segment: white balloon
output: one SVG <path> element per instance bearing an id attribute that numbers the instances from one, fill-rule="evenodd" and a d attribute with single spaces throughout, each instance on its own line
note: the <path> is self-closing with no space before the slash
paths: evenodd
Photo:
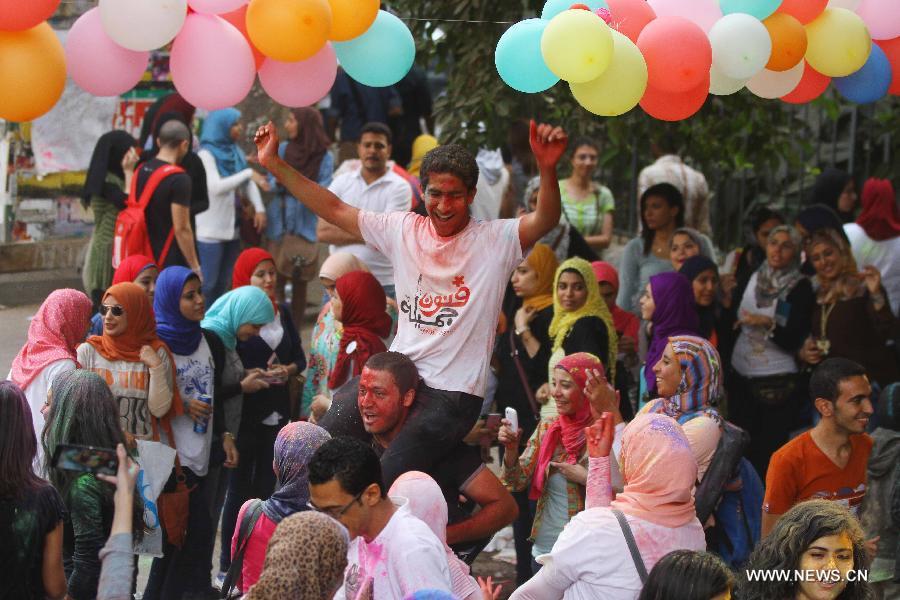
<path id="1" fill-rule="evenodd" d="M 723 74 L 715 65 L 712 65 L 710 72 L 710 93 L 716 95 L 732 95 L 745 87 L 747 80 L 741 79 L 735 79 Z"/>
<path id="2" fill-rule="evenodd" d="M 146 51 L 159 48 L 171 42 L 181 29 L 187 15 L 187 0 L 99 0 L 99 8 L 103 27 L 109 37 L 120 46 L 135 51 Z"/>
<path id="3" fill-rule="evenodd" d="M 713 64 L 721 73 L 733 79 L 744 80 L 751 78 L 762 70 L 769 61 L 772 50 L 772 41 L 765 26 L 757 19 L 749 14 L 735 13 L 725 16 L 714 24 L 709 33 L 713 54 Z"/>
<path id="4" fill-rule="evenodd" d="M 829 0 L 827 8 L 843 8 L 848 10 L 855 11 L 859 4 L 861 0 Z"/>
<path id="5" fill-rule="evenodd" d="M 755 76 L 748 81 L 746 87 L 754 94 L 759 97 L 767 99 L 772 99 L 779 98 L 788 94 L 794 90 L 799 84 L 802 78 L 805 67 L 805 61 L 801 61 L 796 66 L 786 71 L 779 72 L 766 69 Z"/>

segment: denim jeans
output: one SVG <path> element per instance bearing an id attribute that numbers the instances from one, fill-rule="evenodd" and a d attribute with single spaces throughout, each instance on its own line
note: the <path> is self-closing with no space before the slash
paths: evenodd
<path id="1" fill-rule="evenodd" d="M 239 238 L 234 240 L 218 242 L 198 242 L 197 247 L 203 278 L 202 291 L 207 307 L 211 306 L 217 298 L 224 294 L 231 286 L 231 277 L 234 265 L 241 251 L 241 242 Z"/>

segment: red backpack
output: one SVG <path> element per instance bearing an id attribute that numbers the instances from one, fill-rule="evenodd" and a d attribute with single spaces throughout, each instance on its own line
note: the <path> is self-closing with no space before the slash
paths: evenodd
<path id="1" fill-rule="evenodd" d="M 129 195 L 126 201 L 125 209 L 118 214 L 115 226 L 113 245 L 112 264 L 113 268 L 117 268 L 126 257 L 133 255 L 141 255 L 154 258 L 147 228 L 145 211 L 154 193 L 162 181 L 170 175 L 186 172 L 180 167 L 167 164 L 153 171 L 144 187 L 141 195 L 138 199 L 136 193 L 138 179 L 136 170 L 133 178 Z M 156 263 L 163 267 L 174 238 L 174 227 L 169 233 Z"/>

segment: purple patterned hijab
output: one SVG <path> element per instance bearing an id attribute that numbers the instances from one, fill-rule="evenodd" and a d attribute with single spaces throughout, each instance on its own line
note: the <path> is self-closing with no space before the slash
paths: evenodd
<path id="1" fill-rule="evenodd" d="M 282 428 L 275 441 L 273 467 L 277 478 L 276 491 L 264 502 L 263 511 L 273 522 L 278 523 L 283 519 L 293 514 L 307 509 L 309 498 L 309 479 L 308 464 L 316 450 L 331 438 L 330 434 L 320 427 L 306 422 L 292 422 Z"/>
<path id="2" fill-rule="evenodd" d="M 667 272 L 652 276 L 649 281 L 655 308 L 652 318 L 652 335 L 646 356 L 644 374 L 650 398 L 657 398 L 656 380 L 652 369 L 662 356 L 670 337 L 680 335 L 699 336 L 699 321 L 691 282 L 685 275 L 675 272 Z"/>

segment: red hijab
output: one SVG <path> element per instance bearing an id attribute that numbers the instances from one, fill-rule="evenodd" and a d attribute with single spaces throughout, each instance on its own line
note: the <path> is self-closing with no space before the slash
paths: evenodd
<path id="1" fill-rule="evenodd" d="M 639 319 L 633 314 L 620 308 L 614 303 L 610 308 L 614 323 L 615 328 L 618 334 L 628 336 L 637 341 L 639 326 Z M 598 283 L 607 283 L 611 285 L 617 294 L 619 289 L 619 277 L 616 269 L 609 263 L 601 261 L 596 261 L 591 264 Z"/>
<path id="2" fill-rule="evenodd" d="M 253 247 L 245 250 L 240 254 L 233 268 L 232 285 L 232 290 L 241 287 L 251 285 L 251 278 L 258 265 L 265 261 L 268 260 L 275 262 L 273 256 L 267 251 L 257 247 Z M 270 297 L 276 316 L 278 313 L 278 307 L 275 298 Z"/>
<path id="3" fill-rule="evenodd" d="M 122 261 L 114 273 L 112 285 L 128 282 L 134 282 L 140 275 L 145 270 L 149 268 L 159 268 L 153 259 L 143 255 L 131 255 Z"/>
<path id="4" fill-rule="evenodd" d="M 894 238 L 900 235 L 900 217 L 897 210 L 893 187 L 890 180 L 871 178 L 864 185 L 861 197 L 862 212 L 855 222 L 861 226 L 869 237 L 876 241 L 882 241 Z"/>
<path id="5" fill-rule="evenodd" d="M 328 381 L 328 389 L 336 389 L 350 378 L 360 374 L 368 358 L 387 349 L 382 339 L 391 334 L 392 320 L 386 312 L 386 297 L 382 286 L 370 272 L 354 271 L 337 278 L 336 285 L 337 294 L 342 304 L 341 321 L 343 328 L 336 362 Z M 351 361 L 353 365 L 353 372 L 348 374 Z"/>

